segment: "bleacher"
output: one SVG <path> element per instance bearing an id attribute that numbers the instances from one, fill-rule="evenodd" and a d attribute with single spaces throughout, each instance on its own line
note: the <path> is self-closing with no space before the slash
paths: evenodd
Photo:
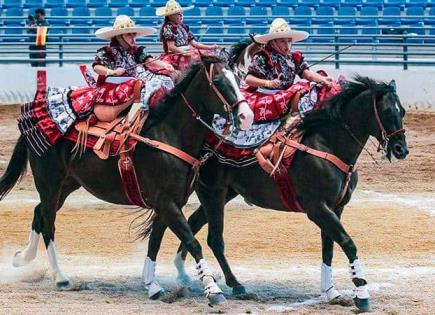
<path id="1" fill-rule="evenodd" d="M 370 42 L 370 36 L 375 36 L 385 32 L 414 34 L 412 41 L 420 43 L 435 41 L 421 36 L 435 34 L 435 0 L 265 0 L 179 0 L 183 6 L 194 4 L 196 8 L 185 12 L 185 20 L 200 40 L 207 42 L 233 42 L 250 33 L 265 33 L 271 21 L 276 17 L 283 17 L 289 20 L 294 28 L 309 31 L 312 35 L 309 40 L 314 42 L 327 43 L 336 41 L 345 42 Z M 139 25 L 159 27 L 163 19 L 154 16 L 155 8 L 166 4 L 165 0 L 0 0 L 0 41 L 16 40 L 13 35 L 22 36 L 26 33 L 24 27 L 27 16 L 33 13 L 35 8 L 42 7 L 46 9 L 46 16 L 50 24 L 49 40 L 58 41 L 61 37 L 66 41 L 99 41 L 90 36 L 97 28 L 110 25 L 117 14 L 129 14 Z M 146 41 L 158 42 L 158 35 L 146 39 Z"/>

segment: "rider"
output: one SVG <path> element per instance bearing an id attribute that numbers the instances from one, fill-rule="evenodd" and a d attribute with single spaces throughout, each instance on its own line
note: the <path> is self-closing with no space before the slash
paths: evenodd
<path id="1" fill-rule="evenodd" d="M 219 46 L 217 45 L 207 45 L 197 42 L 189 28 L 183 21 L 183 11 L 185 11 L 193 8 L 193 6 L 181 7 L 179 3 L 174 0 L 168 0 L 165 7 L 160 7 L 156 9 L 156 15 L 165 17 L 164 22 L 160 30 L 160 38 L 163 44 L 164 54 L 162 59 L 169 62 L 176 68 L 181 70 L 186 68 L 191 60 L 199 60 L 199 52 L 203 55 L 214 55 Z"/>
<path id="2" fill-rule="evenodd" d="M 294 84 L 296 75 L 311 82 L 319 83 L 328 87 L 336 87 L 336 85 L 330 77 L 309 70 L 308 64 L 304 60 L 303 54 L 299 51 L 291 51 L 292 44 L 305 39 L 309 36 L 308 32 L 292 30 L 287 22 L 281 18 L 277 18 L 272 23 L 268 34 L 254 36 L 254 40 L 258 43 L 264 45 L 261 51 L 254 56 L 249 67 L 245 82 L 248 86 L 244 93 L 255 115 L 255 121 L 265 121 L 272 120 L 285 115 L 289 110 L 289 103 L 293 104 L 293 107 L 299 106 L 299 108 L 291 108 L 292 112 L 305 112 L 310 110 L 314 104 L 310 90 L 317 85 L 301 82 Z M 308 99 L 302 99 L 300 103 L 298 101 L 301 94 L 306 94 Z M 291 100 L 295 96 L 296 103 Z"/>

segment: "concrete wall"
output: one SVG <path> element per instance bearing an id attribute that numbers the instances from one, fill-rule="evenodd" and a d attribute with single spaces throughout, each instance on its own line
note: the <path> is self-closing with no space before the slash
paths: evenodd
<path id="1" fill-rule="evenodd" d="M 435 111 L 435 67 L 410 67 L 410 70 L 403 71 L 401 67 L 391 66 L 343 66 L 338 71 L 331 66 L 320 65 L 313 67 L 313 70 L 325 69 L 331 76 L 336 77 L 340 74 L 344 75 L 348 78 L 352 78 L 356 73 L 387 82 L 395 78 L 397 86 L 398 93 L 404 106 L 408 108 L 420 110 L 430 110 Z M 0 104 L 14 104 L 29 101 L 33 98 L 36 87 L 36 69 L 26 65 L 4 65 L 0 67 Z M 47 67 L 47 83 L 51 86 L 84 86 L 85 83 L 79 70 L 78 65 L 67 65 L 63 67 Z"/>

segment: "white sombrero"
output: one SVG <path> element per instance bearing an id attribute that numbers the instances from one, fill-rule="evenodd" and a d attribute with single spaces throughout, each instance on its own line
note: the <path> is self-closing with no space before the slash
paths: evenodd
<path id="1" fill-rule="evenodd" d="M 134 33 L 138 36 L 144 36 L 154 34 L 156 31 L 156 29 L 149 27 L 143 27 L 135 26 L 135 22 L 131 20 L 131 18 L 126 15 L 120 15 L 116 17 L 116 18 L 114 23 L 112 27 L 105 27 L 98 29 L 95 33 L 96 36 L 102 39 L 110 39 L 121 34 Z"/>
<path id="2" fill-rule="evenodd" d="M 174 14 L 180 13 L 184 11 L 192 9 L 194 7 L 193 5 L 185 7 L 181 7 L 179 3 L 174 0 L 170 0 L 166 3 L 165 7 L 160 7 L 156 9 L 156 16 L 168 16 Z"/>
<path id="3" fill-rule="evenodd" d="M 288 38 L 295 42 L 301 41 L 309 37 L 309 33 L 302 31 L 293 31 L 288 23 L 284 19 L 280 18 L 276 18 L 272 23 L 269 30 L 268 34 L 254 36 L 255 41 L 262 44 L 265 44 L 271 40 L 275 39 L 284 38 Z"/>

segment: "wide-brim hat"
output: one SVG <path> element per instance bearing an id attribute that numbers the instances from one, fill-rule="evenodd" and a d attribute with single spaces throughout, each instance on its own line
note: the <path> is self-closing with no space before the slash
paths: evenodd
<path id="1" fill-rule="evenodd" d="M 155 33 L 157 30 L 151 27 L 144 27 L 136 26 L 134 22 L 131 18 L 126 15 L 120 15 L 116 17 L 116 18 L 114 23 L 112 27 L 105 27 L 98 29 L 95 33 L 96 36 L 102 39 L 110 39 L 114 37 L 119 35 L 131 33 L 135 33 L 137 37 L 150 35 Z"/>
<path id="2" fill-rule="evenodd" d="M 289 24 L 285 20 L 281 18 L 276 18 L 272 23 L 269 30 L 268 34 L 254 36 L 255 41 L 261 44 L 265 44 L 271 40 L 275 39 L 286 38 L 290 39 L 294 42 L 302 41 L 309 37 L 309 33 L 302 31 L 292 30 Z"/>
<path id="3" fill-rule="evenodd" d="M 192 9 L 194 7 L 193 5 L 185 7 L 181 7 L 181 6 L 177 1 L 173 0 L 168 0 L 165 6 L 166 7 L 160 7 L 156 9 L 156 16 L 168 16 L 174 14 L 180 13 L 184 11 Z"/>

